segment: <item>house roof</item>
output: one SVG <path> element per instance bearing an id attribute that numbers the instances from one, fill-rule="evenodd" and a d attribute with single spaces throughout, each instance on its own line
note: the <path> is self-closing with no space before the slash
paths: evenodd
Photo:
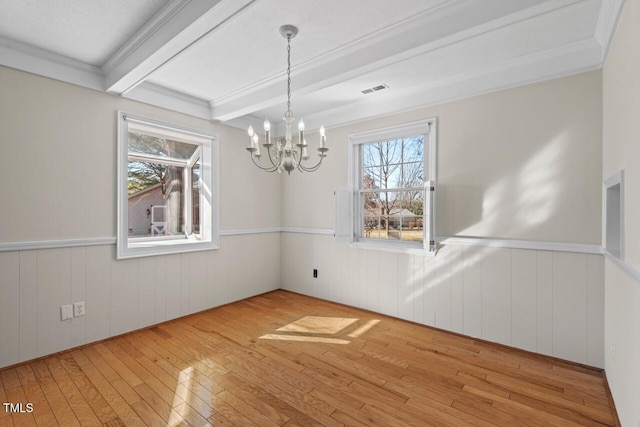
<path id="1" fill-rule="evenodd" d="M 128 198 L 131 199 L 131 198 L 143 195 L 143 194 L 151 192 L 161 187 L 162 183 L 157 183 L 159 184 L 156 184 L 128 195 Z"/>

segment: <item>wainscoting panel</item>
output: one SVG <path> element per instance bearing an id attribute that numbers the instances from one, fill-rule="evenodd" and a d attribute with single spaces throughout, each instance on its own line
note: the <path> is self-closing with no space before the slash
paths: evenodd
<path id="1" fill-rule="evenodd" d="M 620 263 L 606 257 L 605 266 L 607 281 L 606 285 L 605 310 L 606 315 L 605 352 L 605 368 L 610 388 L 612 392 L 621 422 L 623 426 L 637 426 L 640 419 L 640 357 L 640 281 L 629 273 L 629 269 L 621 268 Z"/>
<path id="2" fill-rule="evenodd" d="M 115 246 L 111 244 L 0 252 L 0 368 L 144 327 L 279 288 L 280 284 L 280 233 L 259 233 L 261 234 L 223 236 L 219 250 L 121 260 L 115 260 Z M 60 321 L 60 306 L 85 300 L 86 316 Z"/>
<path id="3" fill-rule="evenodd" d="M 443 245 L 435 257 L 362 249 L 334 242 L 333 236 L 282 232 L 281 248 L 283 264 L 282 287 L 289 290 L 387 314 L 423 324 L 597 367 L 603 367 L 604 313 L 604 283 L 603 256 L 594 254 L 450 244 Z M 311 277 L 314 267 L 320 271 L 317 279 Z"/>

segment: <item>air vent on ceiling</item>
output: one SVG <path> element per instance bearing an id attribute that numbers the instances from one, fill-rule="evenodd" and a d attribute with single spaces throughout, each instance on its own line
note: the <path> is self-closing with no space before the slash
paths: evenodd
<path id="1" fill-rule="evenodd" d="M 361 91 L 363 94 L 367 94 L 379 91 L 385 89 L 389 87 L 387 84 L 382 84 L 371 88 L 366 89 Z"/>

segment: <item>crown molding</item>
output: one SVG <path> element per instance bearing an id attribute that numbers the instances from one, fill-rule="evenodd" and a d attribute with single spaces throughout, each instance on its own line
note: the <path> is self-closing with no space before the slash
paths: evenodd
<path id="1" fill-rule="evenodd" d="M 609 48 L 621 17 L 625 2 L 625 0 L 609 0 L 601 2 L 601 7 L 596 26 L 594 36 L 598 41 L 602 47 L 601 63 L 603 63 L 608 53 Z"/>
<path id="2" fill-rule="evenodd" d="M 104 91 L 104 76 L 100 68 L 23 43 L 0 36 L 0 65 L 9 67 L 91 89 Z"/>

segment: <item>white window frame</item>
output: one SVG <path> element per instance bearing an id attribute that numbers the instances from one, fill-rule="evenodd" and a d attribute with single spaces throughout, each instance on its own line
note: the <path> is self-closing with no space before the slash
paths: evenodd
<path id="1" fill-rule="evenodd" d="M 348 189 L 336 189 L 336 201 L 340 196 L 344 209 L 336 207 L 336 238 L 340 241 L 348 241 L 354 246 L 367 249 L 383 250 L 396 252 L 413 253 L 435 252 L 435 204 L 436 172 L 437 121 L 435 118 L 349 135 L 348 154 Z M 425 177 L 423 198 L 424 202 L 423 235 L 423 242 L 399 241 L 380 239 L 367 238 L 363 236 L 360 220 L 363 216 L 360 200 L 359 186 L 361 181 L 362 167 L 362 146 L 367 143 L 412 137 L 422 135 L 424 139 L 424 163 Z M 350 209 L 349 226 L 345 226 L 346 219 L 339 219 L 338 210 Z M 350 203 L 345 203 L 345 194 L 350 194 Z"/>
<path id="2" fill-rule="evenodd" d="M 219 248 L 219 144 L 217 135 L 142 117 L 124 112 L 117 111 L 118 137 L 117 170 L 117 258 L 121 259 L 217 249 Z M 163 136 L 174 137 L 198 146 L 194 154 L 185 162 L 174 162 L 178 166 L 185 166 L 183 181 L 185 200 L 184 204 L 185 234 L 181 236 L 168 236 L 164 238 L 133 237 L 128 236 L 128 163 L 130 156 L 128 152 L 128 135 L 130 126 L 140 129 L 149 129 L 150 134 L 156 133 Z M 201 197 L 200 202 L 200 235 L 192 234 L 192 206 L 191 167 L 199 160 L 200 162 Z M 157 159 L 164 164 L 171 164 L 165 159 Z"/>

